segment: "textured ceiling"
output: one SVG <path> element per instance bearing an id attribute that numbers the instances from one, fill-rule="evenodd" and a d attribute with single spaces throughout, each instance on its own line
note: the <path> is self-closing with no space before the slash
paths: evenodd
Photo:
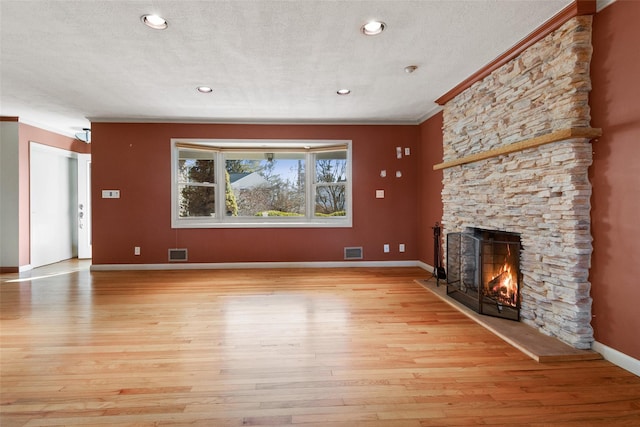
<path id="1" fill-rule="evenodd" d="M 90 120 L 278 123 L 418 123 L 439 109 L 433 101 L 508 49 L 573 1 L 569 0 L 481 0 L 459 1 L 429 0 L 418 1 L 292 0 L 126 1 L 0 0 L 0 115 L 20 117 L 21 121 L 69 135 L 90 126 Z M 170 21 L 167 30 L 153 30 L 141 24 L 140 15 L 155 12 Z M 366 37 L 360 33 L 361 25 L 372 18 L 385 21 L 388 29 L 378 36 Z M 196 92 L 198 85 L 209 85 L 215 90 L 210 95 Z M 409 75 L 402 70 L 409 65 L 418 65 L 418 70 Z M 336 90 L 349 87 L 351 95 L 338 97 Z"/>

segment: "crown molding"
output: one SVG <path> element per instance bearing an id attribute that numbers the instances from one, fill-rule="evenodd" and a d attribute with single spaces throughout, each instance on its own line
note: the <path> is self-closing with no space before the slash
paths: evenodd
<path id="1" fill-rule="evenodd" d="M 204 125 L 266 125 L 289 126 L 301 125 L 340 126 L 404 126 L 419 125 L 421 122 L 421 118 L 411 119 L 364 119 L 342 120 L 282 119 L 269 119 L 223 118 L 200 119 L 196 118 L 154 117 L 89 117 L 91 123 L 151 124 L 173 124 Z"/>

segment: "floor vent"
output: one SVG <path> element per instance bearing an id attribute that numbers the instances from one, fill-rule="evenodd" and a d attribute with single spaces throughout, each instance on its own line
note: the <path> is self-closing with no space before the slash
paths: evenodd
<path id="1" fill-rule="evenodd" d="M 345 247 L 344 250 L 344 259 L 347 260 L 359 259 L 363 259 L 363 248 L 361 247 Z"/>
<path id="2" fill-rule="evenodd" d="M 182 261 L 187 261 L 187 249 L 185 248 L 177 248 L 175 249 L 169 249 L 168 252 L 168 260 L 173 262 Z"/>

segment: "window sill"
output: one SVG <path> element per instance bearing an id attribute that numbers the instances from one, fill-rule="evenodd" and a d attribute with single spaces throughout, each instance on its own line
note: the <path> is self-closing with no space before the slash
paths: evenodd
<path id="1" fill-rule="evenodd" d="M 270 221 L 261 220 L 251 221 L 242 221 L 214 222 L 181 220 L 172 224 L 172 228 L 178 229 L 187 228 L 205 229 L 209 228 L 213 229 L 218 228 L 222 228 L 226 229 L 235 228 L 239 229 L 246 228 L 352 228 L 352 221 L 350 218 L 345 220 L 315 221 L 311 222 L 307 221 L 280 221 L 276 220 Z"/>

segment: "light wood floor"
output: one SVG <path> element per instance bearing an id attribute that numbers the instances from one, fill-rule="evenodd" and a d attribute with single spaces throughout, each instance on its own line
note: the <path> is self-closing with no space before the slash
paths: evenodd
<path id="1" fill-rule="evenodd" d="M 33 275 L 31 279 L 3 276 L 1 284 L 1 367 L 0 426 L 206 426 L 291 425 L 303 427 L 526 426 L 640 426 L 640 378 L 604 360 L 538 363 L 460 313 L 414 281 L 428 276 L 418 268 L 350 269 L 169 271 L 159 272 L 92 272 L 82 269 L 61 274 Z"/>

